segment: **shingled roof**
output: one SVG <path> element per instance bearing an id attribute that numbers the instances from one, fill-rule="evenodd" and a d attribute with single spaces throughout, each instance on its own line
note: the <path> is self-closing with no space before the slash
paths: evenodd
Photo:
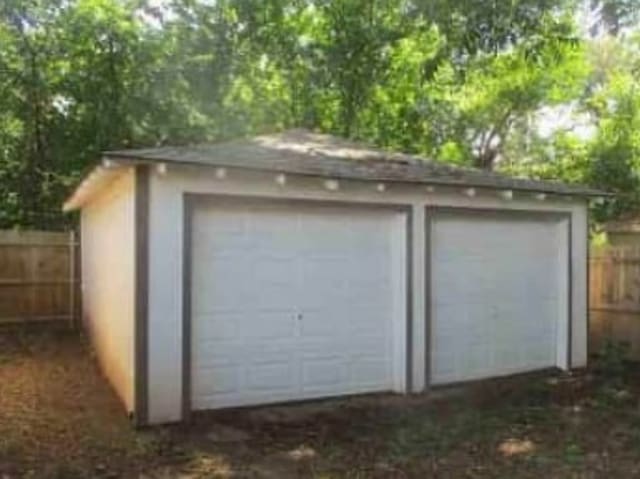
<path id="1" fill-rule="evenodd" d="M 109 151 L 104 153 L 105 158 L 115 160 L 131 160 L 141 162 L 157 162 L 239 168 L 253 170 L 369 181 L 377 181 L 494 188 L 567 195 L 600 196 L 607 194 L 588 187 L 557 182 L 523 179 L 492 172 L 455 166 L 412 155 L 390 152 L 333 136 L 297 129 L 278 134 L 261 136 L 249 139 L 202 145 Z"/>

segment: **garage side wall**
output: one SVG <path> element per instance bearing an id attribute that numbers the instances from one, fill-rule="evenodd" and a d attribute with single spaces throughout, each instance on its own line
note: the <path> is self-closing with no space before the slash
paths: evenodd
<path id="1" fill-rule="evenodd" d="M 83 320 L 102 369 L 130 413 L 134 410 L 134 326 L 135 308 L 134 299 L 135 263 L 134 258 L 135 174 L 133 169 L 128 169 L 82 209 L 81 217 Z"/>

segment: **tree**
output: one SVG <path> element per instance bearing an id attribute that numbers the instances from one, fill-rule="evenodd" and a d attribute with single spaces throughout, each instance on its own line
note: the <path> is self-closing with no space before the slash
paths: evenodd
<path id="1" fill-rule="evenodd" d="M 590 0 L 590 9 L 592 14 L 595 18 L 590 30 L 591 35 L 596 37 L 602 34 L 616 36 L 620 34 L 623 29 L 633 26 L 637 21 L 640 14 L 640 4 L 635 0 Z"/>
<path id="2" fill-rule="evenodd" d="M 103 149 L 206 142 L 300 126 L 343 135 L 449 162 L 609 186 L 632 195 L 636 153 L 634 104 L 638 59 L 629 31 L 635 9 L 629 0 L 601 0 L 598 12 L 616 12 L 600 16 L 617 39 L 609 41 L 607 55 L 589 39 L 580 38 L 574 21 L 578 0 L 516 0 L 505 2 L 474 0 L 164 0 L 161 8 L 144 0 L 5 0 L 0 7 L 0 102 L 0 227 L 18 225 L 59 226 L 68 221 L 57 209 L 70 188 Z M 569 107 L 589 118 L 598 134 L 586 140 L 564 130 L 547 139 L 539 134 L 541 113 Z"/>
<path id="3" fill-rule="evenodd" d="M 598 130 L 591 146 L 590 182 L 617 194 L 615 200 L 606 203 L 597 209 L 598 219 L 617 216 L 624 211 L 640 207 L 640 86 L 635 77 L 627 72 L 619 72 L 609 78 L 607 85 L 590 100 L 591 107 L 597 112 Z"/>

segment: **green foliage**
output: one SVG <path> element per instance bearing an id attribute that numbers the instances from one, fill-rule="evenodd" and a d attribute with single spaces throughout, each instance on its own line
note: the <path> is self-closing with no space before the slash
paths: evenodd
<path id="1" fill-rule="evenodd" d="M 608 78 L 602 90 L 592 97 L 589 105 L 598 117 L 598 131 L 591 148 L 592 163 L 590 173 L 592 183 L 596 182 L 617 193 L 617 199 L 602 206 L 596 212 L 600 219 L 618 215 L 625 211 L 640 206 L 640 179 L 638 175 L 640 164 L 640 86 L 631 72 L 616 72 Z"/>
<path id="2" fill-rule="evenodd" d="M 582 447 L 580 445 L 573 442 L 569 442 L 566 446 L 564 450 L 564 455 L 565 461 L 569 464 L 574 465 L 578 464 L 584 460 L 584 456 L 585 454 Z"/>
<path id="3" fill-rule="evenodd" d="M 623 382 L 625 372 L 627 368 L 627 362 L 629 358 L 629 344 L 624 342 L 607 340 L 601 349 L 598 353 L 598 359 L 594 369 L 608 383 L 619 385 Z"/>
<path id="4" fill-rule="evenodd" d="M 594 23 L 592 29 L 592 34 L 598 34 L 599 30 L 603 30 L 607 33 L 613 35 L 618 35 L 622 29 L 630 27 L 636 22 L 640 13 L 640 6 L 636 0 L 590 0 L 593 11 L 600 11 L 598 21 Z"/>
<path id="5" fill-rule="evenodd" d="M 164 0 L 159 7 L 144 0 L 5 0 L 0 6 L 0 226 L 63 226 L 72 220 L 61 215 L 59 205 L 88 166 L 106 149 L 213 141 L 300 126 L 363 139 L 385 147 L 426 155 L 442 161 L 539 177 L 586 183 L 620 192 L 619 199 L 598 208 L 595 217 L 601 221 L 639 204 L 638 183 L 638 42 L 628 33 L 638 10 L 627 0 L 602 0 L 600 22 L 612 36 L 624 30 L 624 36 L 593 40 L 579 36 L 575 14 L 580 2 L 572 0 L 516 0 L 505 2 L 436 0 L 425 2 L 402 0 Z M 569 107 L 588 118 L 595 132 L 590 138 L 560 129 L 547 136 L 540 134 L 540 112 Z"/>
<path id="6" fill-rule="evenodd" d="M 1 226 L 22 225 L 50 226 L 60 222 L 59 206 L 61 199 L 89 162 L 94 160 L 100 150 L 130 142 L 131 107 L 135 102 L 135 83 L 145 65 L 138 61 L 144 53 L 138 48 L 137 24 L 122 5 L 106 0 L 79 0 L 72 4 L 33 0 L 29 2 L 5 2 L 0 13 L 0 32 L 3 48 L 0 52 L 0 90 L 3 100 L 0 136 L 0 222 Z"/>

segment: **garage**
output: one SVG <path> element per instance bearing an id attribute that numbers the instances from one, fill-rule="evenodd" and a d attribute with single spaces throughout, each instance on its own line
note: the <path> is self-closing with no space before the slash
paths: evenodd
<path id="1" fill-rule="evenodd" d="M 568 268 L 569 264 L 570 219 L 565 215 L 524 212 L 501 212 L 441 210 L 430 211 L 431 327 L 431 384 L 438 385 L 501 376 L 528 371 L 567 366 L 570 292 Z"/>
<path id="2" fill-rule="evenodd" d="M 266 405 L 369 393 L 428 394 L 448 385 L 538 370 L 579 368 L 587 365 L 587 286 L 589 202 L 603 193 L 584 186 L 521 178 L 461 167 L 306 130 L 291 131 L 204 145 L 169 146 L 108 152 L 65 203 L 65 209 L 81 211 L 83 319 L 102 368 L 135 425 L 189 421 L 202 411 Z"/>
<path id="3" fill-rule="evenodd" d="M 320 206 L 307 203 L 294 203 L 215 200 L 204 197 L 195 202 L 192 218 L 192 277 L 191 296 L 192 406 L 194 410 L 249 405 L 371 392 L 402 390 L 406 374 L 405 344 L 406 334 L 406 213 L 380 208 Z"/>

